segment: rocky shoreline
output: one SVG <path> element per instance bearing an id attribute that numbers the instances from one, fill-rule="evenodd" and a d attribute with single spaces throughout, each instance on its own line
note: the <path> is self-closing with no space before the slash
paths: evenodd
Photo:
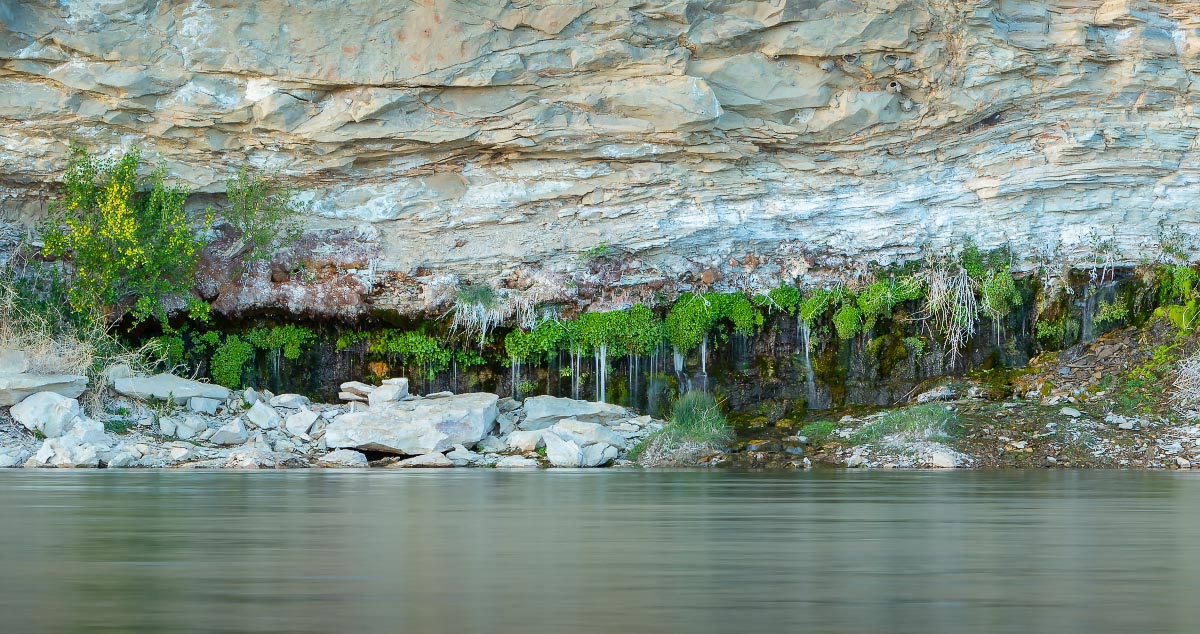
<path id="1" fill-rule="evenodd" d="M 103 386 L 89 389 L 87 377 L 34 374 L 24 353 L 0 350 L 0 467 L 257 469 L 262 468 L 416 468 L 489 467 L 493 468 L 715 466 L 758 469 L 857 468 L 1055 468 L 1186 469 L 1200 465 L 1200 412 L 1180 410 L 1164 386 L 1177 358 L 1191 353 L 1197 343 L 1161 322 L 1144 329 L 1129 328 L 1102 335 L 1098 340 L 1035 358 L 1026 368 L 936 380 L 907 404 L 876 410 L 851 410 L 823 421 L 737 417 L 732 424 L 737 437 L 727 448 L 687 442 L 667 448 L 646 440 L 669 424 L 618 405 L 550 396 L 514 399 L 483 392 L 412 394 L 407 378 L 390 378 L 376 386 L 358 382 L 343 383 L 338 404 L 314 403 L 305 396 L 247 389 L 239 391 L 171 375 L 132 376 L 127 367 L 113 366 L 102 375 Z M 105 406 L 84 408 L 80 397 Z"/>
<path id="2" fill-rule="evenodd" d="M 169 375 L 112 378 L 106 410 L 118 413 L 89 416 L 76 398 L 83 393 L 86 379 L 11 372 L 0 374 L 0 388 L 12 396 L 12 407 L 0 410 L 0 467 L 119 468 L 367 468 L 494 467 L 498 468 L 591 467 L 633 464 L 625 458 L 631 448 L 666 424 L 615 405 L 545 396 L 518 401 L 486 393 L 413 395 L 405 378 L 388 379 L 377 387 L 355 382 L 343 384 L 343 404 L 314 403 L 304 396 L 246 389 L 238 394 L 222 387 Z"/>

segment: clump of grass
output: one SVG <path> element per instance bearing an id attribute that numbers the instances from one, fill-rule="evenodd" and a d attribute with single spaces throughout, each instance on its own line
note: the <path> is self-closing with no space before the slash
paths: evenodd
<path id="1" fill-rule="evenodd" d="M 103 423 L 104 429 L 109 432 L 117 434 L 128 434 L 135 423 L 132 421 L 124 419 L 111 419 Z"/>
<path id="2" fill-rule="evenodd" d="M 937 442 L 947 442 L 962 435 L 962 424 L 958 414 L 940 405 L 932 404 L 923 404 L 892 411 L 862 427 L 851 438 L 851 442 L 855 444 L 875 443 L 889 437 L 895 437 L 902 441 L 916 441 L 925 440 Z"/>
<path id="3" fill-rule="evenodd" d="M 829 437 L 837 427 L 837 423 L 830 421 L 816 421 L 805 424 L 799 431 L 799 435 L 807 437 L 811 440 L 822 440 Z"/>
<path id="4" fill-rule="evenodd" d="M 707 392 L 693 391 L 681 396 L 674 405 L 670 422 L 660 430 L 648 436 L 629 453 L 629 459 L 651 464 L 683 464 L 689 461 L 681 456 L 713 451 L 727 445 L 733 438 L 733 432 L 713 395 Z"/>
<path id="5" fill-rule="evenodd" d="M 128 366 L 133 373 L 142 374 L 162 365 L 162 351 L 153 343 L 134 349 L 127 348 L 100 320 L 92 319 L 73 320 L 54 302 L 36 302 L 5 280 L 0 279 L 0 349 L 16 350 L 25 353 L 29 361 L 28 371 L 35 374 L 55 374 L 84 375 L 89 377 L 89 389 L 83 400 L 84 407 L 92 414 L 103 412 L 108 396 L 103 374 L 108 368 L 118 365 Z"/>
<path id="6" fill-rule="evenodd" d="M 694 390 L 680 397 L 674 406 L 670 423 L 665 429 L 670 431 L 680 440 L 693 440 L 718 445 L 727 443 L 732 440 L 733 433 L 712 394 Z"/>

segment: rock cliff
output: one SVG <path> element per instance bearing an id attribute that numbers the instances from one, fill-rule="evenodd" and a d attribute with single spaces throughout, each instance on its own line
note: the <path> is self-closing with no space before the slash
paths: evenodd
<path id="1" fill-rule="evenodd" d="M 70 138 L 97 150 L 137 145 L 170 173 L 219 203 L 226 178 L 241 164 L 279 171 L 303 190 L 311 205 L 310 236 L 286 258 L 320 260 L 307 276 L 288 276 L 288 261 L 256 269 L 245 284 L 201 288 L 226 312 L 268 307 L 357 315 L 371 307 L 434 311 L 459 280 L 488 281 L 535 299 L 620 303 L 666 287 L 758 288 L 874 260 L 895 262 L 972 237 L 986 245 L 1009 241 L 1019 254 L 1083 259 L 1097 241 L 1112 240 L 1126 260 L 1152 253 L 1164 227 L 1200 232 L 1196 73 L 1200 70 L 1200 3 L 1179 0 L 801 0 L 797 1 L 539 0 L 464 2 L 160 0 L 0 0 L 0 219 L 28 227 L 42 212 L 63 167 Z"/>

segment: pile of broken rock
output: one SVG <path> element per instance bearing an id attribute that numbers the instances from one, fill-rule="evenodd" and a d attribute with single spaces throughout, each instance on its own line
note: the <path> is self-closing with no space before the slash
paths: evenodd
<path id="1" fill-rule="evenodd" d="M 615 405 L 547 396 L 532 397 L 521 402 L 487 393 L 412 395 L 406 378 L 387 379 L 377 387 L 353 381 L 342 385 L 343 404 L 318 404 L 298 394 L 277 394 L 249 389 L 236 393 L 223 387 L 166 374 L 151 376 L 113 378 L 110 388 L 118 395 L 108 409 L 122 413 L 89 417 L 77 400 L 87 382 L 44 379 L 37 390 L 0 392 L 12 396 L 8 422 L 0 408 L 0 467 L 175 467 L 179 468 L 410 467 L 596 467 L 625 464 L 627 451 L 665 423 Z M 0 386 L 27 385 L 37 382 L 27 377 L 16 381 L 0 375 Z"/>

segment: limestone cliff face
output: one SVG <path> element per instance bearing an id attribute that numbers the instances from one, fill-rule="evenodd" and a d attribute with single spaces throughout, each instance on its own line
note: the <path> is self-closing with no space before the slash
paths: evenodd
<path id="1" fill-rule="evenodd" d="M 63 166 L 69 138 L 99 150 L 134 144 L 196 190 L 220 194 L 226 176 L 242 163 L 280 171 L 305 189 L 311 202 L 311 229 L 355 245 L 352 255 L 325 249 L 326 278 L 284 279 L 263 268 L 250 277 L 259 290 L 217 284 L 208 290 L 228 311 L 320 301 L 308 285 L 358 283 L 353 309 L 433 310 L 457 280 L 490 281 L 532 298 L 620 303 L 657 289 L 699 286 L 759 288 L 855 263 L 901 259 L 972 236 L 984 245 L 1010 241 L 1021 254 L 1061 252 L 1082 259 L 1090 243 L 1114 237 L 1126 259 L 1152 252 L 1164 225 L 1200 233 L 1197 74 L 1200 69 L 1200 2 L 1165 0 L 792 0 L 788 1 L 546 0 L 478 1 L 0 0 L 0 210 L 12 223 L 36 218 Z M 613 256 L 586 261 L 581 254 L 603 243 Z"/>

